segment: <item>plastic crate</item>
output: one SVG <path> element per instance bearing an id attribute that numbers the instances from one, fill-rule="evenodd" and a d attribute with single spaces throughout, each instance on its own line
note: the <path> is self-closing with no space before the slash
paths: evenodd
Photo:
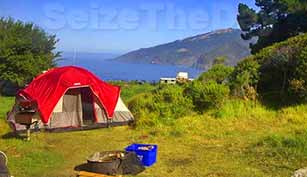
<path id="1" fill-rule="evenodd" d="M 125 148 L 125 150 L 131 152 L 135 152 L 141 161 L 144 166 L 149 166 L 153 165 L 156 161 L 157 155 L 157 145 L 145 144 L 131 144 L 131 145 Z M 147 146 L 152 146 L 153 148 L 149 150 L 143 150 L 139 148 L 149 147 Z"/>

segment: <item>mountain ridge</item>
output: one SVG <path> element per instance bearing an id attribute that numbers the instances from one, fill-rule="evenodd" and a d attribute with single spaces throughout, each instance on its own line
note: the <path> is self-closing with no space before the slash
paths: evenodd
<path id="1" fill-rule="evenodd" d="M 146 48 L 141 48 L 137 50 L 129 52 L 114 59 L 122 62 L 137 63 L 146 63 L 168 65 L 180 65 L 197 68 L 204 69 L 208 69 L 211 65 L 213 61 L 216 57 L 223 56 L 227 56 L 230 65 L 234 65 L 241 59 L 249 55 L 250 55 L 249 43 L 252 41 L 246 41 L 241 38 L 241 30 L 237 29 L 228 28 L 226 29 L 222 29 L 194 36 L 155 46 Z"/>

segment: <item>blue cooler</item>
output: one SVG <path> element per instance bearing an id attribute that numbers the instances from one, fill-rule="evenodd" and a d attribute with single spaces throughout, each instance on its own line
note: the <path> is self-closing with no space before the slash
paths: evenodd
<path id="1" fill-rule="evenodd" d="M 135 152 L 141 161 L 144 166 L 149 166 L 153 165 L 156 161 L 157 155 L 157 145 L 145 144 L 132 144 L 124 149 L 129 152 Z"/>

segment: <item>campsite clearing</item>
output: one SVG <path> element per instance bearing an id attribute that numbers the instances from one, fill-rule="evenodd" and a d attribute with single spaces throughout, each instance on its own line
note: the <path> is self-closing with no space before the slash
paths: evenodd
<path id="1" fill-rule="evenodd" d="M 10 131 L 4 120 L 5 114 L 14 102 L 12 97 L 0 97 L 1 118 L 0 123 L 0 149 L 7 153 L 9 160 L 9 167 L 13 176 L 24 177 L 64 177 L 77 175 L 73 170 L 75 166 L 85 162 L 87 156 L 97 151 L 120 150 L 133 142 L 158 144 L 158 163 L 137 176 L 144 177 L 161 177 L 167 176 L 171 177 L 186 176 L 217 176 L 221 177 L 266 176 L 279 177 L 290 176 L 294 170 L 307 165 L 307 130 L 306 132 L 307 106 L 298 106 L 284 109 L 280 111 L 268 110 L 261 107 L 256 108 L 251 112 L 247 111 L 246 116 L 221 119 L 215 119 L 207 115 L 193 116 L 179 119 L 174 126 L 157 127 L 135 130 L 128 127 L 118 127 L 85 131 L 79 131 L 60 133 L 34 133 L 30 142 L 8 135 Z"/>

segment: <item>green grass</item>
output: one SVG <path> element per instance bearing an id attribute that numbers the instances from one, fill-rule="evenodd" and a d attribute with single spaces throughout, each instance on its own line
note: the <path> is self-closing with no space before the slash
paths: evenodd
<path id="1" fill-rule="evenodd" d="M 129 100 L 129 99 L 138 94 L 142 93 L 146 93 L 151 91 L 155 89 L 156 87 L 157 86 L 153 85 L 147 83 L 141 84 L 129 82 L 114 82 L 112 83 L 121 87 L 121 98 L 125 101 Z"/>
<path id="2" fill-rule="evenodd" d="M 4 119 L 6 116 L 8 114 L 6 113 L 10 111 L 14 103 L 15 98 L 13 97 L 1 97 L 0 95 L 0 134 L 3 134 L 9 131 L 9 130 L 5 123 Z"/>
<path id="3" fill-rule="evenodd" d="M 1 97 L 0 95 L 0 115 L 6 115 L 7 112 L 10 111 L 11 108 L 14 103 L 15 98 L 13 97 Z"/>
<path id="4" fill-rule="evenodd" d="M 162 125 L 141 129 L 132 129 L 128 127 L 119 127 L 86 131 L 58 133 L 34 133 L 30 142 L 15 138 L 4 138 L 3 135 L 7 134 L 9 130 L 4 120 L 5 114 L 13 104 L 13 98 L 5 97 L 0 97 L 0 149 L 7 153 L 9 160 L 9 165 L 12 175 L 19 177 L 60 177 L 75 176 L 74 167 L 86 161 L 86 157 L 96 151 L 121 150 L 131 143 L 153 143 L 158 145 L 158 163 L 137 176 L 144 177 L 176 177 L 180 176 L 191 177 L 203 176 L 218 177 L 268 177 L 266 176 L 277 177 L 291 176 L 293 171 L 307 164 L 307 115 L 307 105 L 300 105 L 276 110 L 268 109 L 257 103 L 243 102 L 239 100 L 228 101 L 225 105 L 218 110 L 214 110 L 202 115 L 192 115 L 177 119 L 173 125 Z"/>

